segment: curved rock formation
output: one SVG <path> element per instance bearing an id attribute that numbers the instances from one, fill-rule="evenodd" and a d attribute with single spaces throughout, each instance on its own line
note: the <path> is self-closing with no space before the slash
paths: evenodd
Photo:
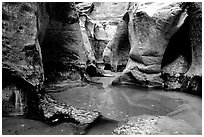
<path id="1" fill-rule="evenodd" d="M 66 79 L 73 81 L 79 81 L 83 78 L 80 73 L 80 68 L 84 68 L 87 59 L 85 55 L 85 49 L 83 44 L 81 30 L 79 24 L 79 17 L 74 3 L 44 3 L 40 6 L 39 21 L 39 25 L 45 27 L 45 30 L 38 32 L 40 33 L 41 41 L 42 58 L 44 66 L 45 76 L 47 81 L 57 82 L 58 81 L 62 81 Z"/>
<path id="2" fill-rule="evenodd" d="M 108 44 L 104 50 L 103 57 L 104 55 L 104 63 L 107 64 L 112 64 L 113 70 L 113 71 L 117 71 L 117 68 L 119 60 L 120 59 L 127 60 L 123 62 L 127 62 L 128 54 L 128 53 L 130 49 L 130 44 L 128 38 L 128 29 L 129 17 L 128 13 L 126 13 L 123 18 L 121 22 L 119 22 L 116 32 L 114 35 L 114 37 Z"/>
<path id="3" fill-rule="evenodd" d="M 191 60 L 191 64 L 189 70 L 185 74 L 186 78 L 184 82 L 181 87 L 182 91 L 190 93 L 200 95 L 198 96 L 202 96 L 202 28 L 202 3 L 189 3 L 189 6 L 187 12 L 189 14 L 190 30 L 189 34 L 190 38 L 191 50 L 191 55 L 192 59 Z"/>
<path id="4" fill-rule="evenodd" d="M 146 87 L 150 87 L 182 90 L 186 84 L 193 89 L 201 91 L 199 87 L 201 87 L 200 81 L 196 78 L 192 81 L 187 78 L 183 78 L 186 76 L 190 76 L 194 75 L 201 76 L 201 26 L 201 16 L 202 12 L 200 3 L 189 3 L 181 2 L 157 3 L 152 2 L 148 3 L 137 3 L 132 6 L 127 13 L 123 16 L 122 25 L 118 25 L 117 31 L 112 40 L 108 43 L 107 48 L 110 48 L 104 50 L 104 54 L 109 53 L 105 56 L 114 56 L 110 58 L 108 63 L 112 61 L 112 67 L 117 69 L 118 58 L 122 56 L 119 55 L 120 51 L 124 51 L 125 48 L 128 49 L 128 44 L 124 44 L 123 40 L 130 43 L 130 50 L 128 54 L 129 58 L 125 70 L 123 71 L 123 75 L 120 76 L 111 83 L 114 85 L 128 84 Z M 185 47 L 187 51 L 180 51 Z M 125 52 L 121 55 L 124 56 Z"/>
<path id="5" fill-rule="evenodd" d="M 163 73 L 163 77 L 165 81 L 165 88 L 168 90 L 176 89 L 185 92 L 198 95 L 200 96 L 202 95 L 201 86 L 202 88 L 201 82 L 202 84 L 202 70 L 201 72 L 202 67 L 201 63 L 202 59 L 201 50 L 202 52 L 202 40 L 201 42 L 202 34 L 202 30 L 200 29 L 202 24 L 202 7 L 201 3 L 187 3 L 187 9 L 188 16 L 185 21 L 184 23 L 175 35 L 171 38 L 165 53 L 163 61 L 163 66 L 166 66 L 162 68 Z M 174 53 L 173 55 L 171 54 Z"/>
<path id="6" fill-rule="evenodd" d="M 66 2 L 68 3 L 3 3 L 3 81 L 3 115 L 23 115 L 31 118 L 43 120 L 49 123 L 55 123 L 61 120 L 73 121 L 78 124 L 85 125 L 90 123 L 102 115 L 98 112 L 79 109 L 61 102 L 54 100 L 50 95 L 45 94 L 46 90 L 52 91 L 69 85 L 76 86 L 72 83 L 81 83 L 84 77 L 88 78 L 88 77 L 85 71 L 87 57 L 85 53 L 79 22 L 79 17 L 74 3 Z"/>

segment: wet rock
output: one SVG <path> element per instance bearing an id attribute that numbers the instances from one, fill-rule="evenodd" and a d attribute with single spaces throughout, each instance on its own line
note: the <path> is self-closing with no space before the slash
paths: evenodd
<path id="1" fill-rule="evenodd" d="M 114 134 L 119 135 L 170 135 L 189 134 L 199 134 L 198 131 L 191 126 L 186 122 L 180 119 L 173 119 L 169 117 L 163 116 L 158 116 L 144 115 L 142 116 L 132 117 L 127 120 L 127 122 L 123 122 L 119 124 L 119 125 L 113 132 Z"/>
<path id="2" fill-rule="evenodd" d="M 69 121 L 73 119 L 75 123 L 77 123 L 81 125 L 88 124 L 90 124 L 91 123 L 101 115 L 99 112 L 95 111 L 91 111 L 83 109 L 79 109 L 61 102 L 53 99 L 51 96 L 47 95 L 40 95 L 40 108 L 43 114 L 44 118 L 45 121 L 52 124 L 57 123 L 63 121 Z"/>
<path id="3" fill-rule="evenodd" d="M 22 103 L 17 102 L 19 103 L 18 104 L 16 103 L 17 101 L 15 103 L 15 97 L 16 99 L 15 92 L 14 92 L 15 90 L 17 94 L 20 91 L 18 90 L 17 89 L 14 85 L 12 86 L 10 86 L 3 89 L 5 90 L 2 90 L 2 112 L 3 116 L 14 115 L 14 114 L 18 115 L 22 115 L 23 113 L 23 109 L 25 109 L 21 107 L 23 107 Z"/>
<path id="4" fill-rule="evenodd" d="M 3 15 L 2 26 L 2 75 L 3 83 L 2 88 L 5 96 L 2 96 L 3 100 L 3 109 L 5 106 L 4 113 L 6 115 L 23 115 L 30 112 L 27 110 L 29 106 L 32 109 L 33 106 L 31 102 L 35 102 L 35 95 L 37 92 L 37 89 L 41 89 L 43 85 L 44 79 L 44 73 L 42 61 L 41 51 L 37 35 L 38 34 L 37 19 L 35 14 L 37 10 L 37 3 L 9 3 L 5 2 L 2 6 Z M 6 106 L 9 106 L 10 110 L 7 109 Z M 31 90 L 35 88 L 36 90 Z M 33 96 L 33 99 L 30 97 Z"/>
<path id="5" fill-rule="evenodd" d="M 7 118 L 3 118 L 3 129 L 2 134 L 7 135 L 80 135 L 85 133 L 86 131 L 83 126 L 77 126 L 76 124 L 64 122 L 57 125 L 50 125 L 46 123 L 36 120 L 27 119 L 19 117 L 15 118 L 16 117 L 9 117 L 11 118 L 5 117 Z"/>
<path id="6" fill-rule="evenodd" d="M 39 119 L 38 115 L 35 114 L 38 114 L 38 104 L 39 102 L 37 94 L 38 92 L 38 87 L 35 87 L 23 79 L 15 76 L 7 75 L 7 79 L 3 81 L 4 85 L 4 87 L 2 91 L 2 100 L 3 116 L 16 116 L 20 115 L 23 116 L 27 116 L 31 118 Z M 6 73 L 8 72 L 4 71 L 2 72 Z"/>
<path id="7" fill-rule="evenodd" d="M 182 79 L 182 82 L 181 91 L 187 93 L 200 96 L 201 98 L 202 96 L 202 77 L 200 76 L 194 76 L 192 77 L 186 77 Z"/>
<path id="8" fill-rule="evenodd" d="M 154 75 L 145 75 L 141 73 L 137 72 L 139 71 L 135 71 L 133 72 L 128 72 L 123 74 L 119 76 L 114 80 L 112 81 L 112 85 L 130 85 L 139 87 L 150 88 L 154 87 L 155 88 L 161 88 L 161 85 L 164 86 L 163 83 L 163 81 L 160 76 L 156 75 L 152 74 Z M 147 81 L 147 76 L 150 79 L 148 80 Z"/>

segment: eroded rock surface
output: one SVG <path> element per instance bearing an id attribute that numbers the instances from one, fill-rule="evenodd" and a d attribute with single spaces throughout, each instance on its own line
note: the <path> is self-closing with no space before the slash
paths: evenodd
<path id="1" fill-rule="evenodd" d="M 51 96 L 47 95 L 43 95 L 45 96 L 40 95 L 40 107 L 42 111 L 44 118 L 45 121 L 52 124 L 59 122 L 60 122 L 72 119 L 77 123 L 81 124 L 81 125 L 93 123 L 92 122 L 101 115 L 100 113 L 96 111 L 92 111 L 80 109 L 74 107 L 66 104 L 67 103 L 61 103 L 61 102 L 54 99 Z"/>
<path id="2" fill-rule="evenodd" d="M 116 31 L 117 26 L 118 22 L 122 17 L 122 16 L 126 11 L 129 7 L 129 3 L 127 2 L 114 3 L 114 2 L 109 3 L 99 2 L 88 3 L 84 2 L 86 3 L 81 3 L 77 4 L 79 11 L 83 16 L 86 15 L 86 20 L 84 24 L 92 48 L 92 51 L 96 59 L 96 62 L 101 63 L 104 55 L 103 53 L 107 54 L 108 56 L 109 52 L 108 51 L 104 52 L 104 49 L 107 49 L 107 45 L 108 43 L 113 37 Z M 128 60 L 124 57 L 119 60 L 119 65 L 126 65 L 127 61 Z"/>
<path id="3" fill-rule="evenodd" d="M 149 3 L 138 3 L 132 4 L 132 6 L 123 17 L 121 24 L 118 25 L 116 33 L 113 39 L 108 43 L 107 47 L 104 51 L 104 59 L 107 64 L 111 64 L 115 72 L 117 69 L 119 57 L 127 55 L 128 61 L 123 74 L 113 81 L 113 85 L 119 85 L 128 84 L 151 88 L 164 88 L 170 90 L 174 89 L 189 92 L 191 92 L 184 87 L 195 90 L 191 93 L 198 95 L 201 91 L 199 87 L 201 87 L 199 79 L 189 80 L 194 77 L 191 75 L 201 77 L 201 30 L 199 29 L 201 25 L 201 3 L 187 3 L 181 2 L 157 3 L 151 2 Z M 125 51 L 126 48 L 127 53 L 118 54 Z"/>
<path id="4" fill-rule="evenodd" d="M 2 15 L 3 13 L 2 20 L 2 75 L 3 83 L 2 87 L 4 96 L 2 101 L 8 105 L 4 110 L 6 115 L 12 114 L 17 115 L 22 115 L 27 112 L 26 109 L 29 105 L 33 104 L 31 102 L 35 100 L 35 96 L 32 96 L 38 92 L 32 89 L 38 89 L 42 88 L 44 80 L 44 73 L 42 61 L 40 45 L 37 37 L 38 35 L 37 22 L 37 18 L 35 14 L 37 7 L 36 3 L 12 3 L 6 2 L 2 4 Z"/>
<path id="5" fill-rule="evenodd" d="M 35 12 L 37 8 L 35 3 L 2 3 L 2 10 L 3 14 L 2 19 L 2 65 L 3 71 L 7 71 L 2 75 L 5 82 L 9 75 L 23 79 L 34 86 L 42 86 L 43 82 L 43 68 L 40 48 L 39 43 L 37 39 L 37 28 L 36 17 Z"/>
<path id="6" fill-rule="evenodd" d="M 47 121 L 54 124 L 59 119 L 74 119 L 75 122 L 81 124 L 89 124 L 99 117 L 99 112 L 80 109 L 56 101 L 48 95 L 44 94 L 44 90 L 53 91 L 59 88 L 67 87 L 74 87 L 82 84 L 83 79 L 90 79 L 85 71 L 87 56 L 86 57 L 79 23 L 79 17 L 74 3 L 66 2 L 68 3 L 3 3 L 3 93 L 4 109 L 3 111 L 5 115 L 23 115 L 28 117 Z"/>
<path id="7" fill-rule="evenodd" d="M 89 78 L 86 71 L 89 67 L 91 71 L 95 71 L 96 67 L 93 61 L 88 66 L 87 60 L 91 60 L 95 60 L 93 54 L 87 54 L 86 51 L 91 51 L 88 41 L 88 46 L 84 45 L 92 31 L 86 35 L 83 36 L 79 23 L 79 15 L 74 3 L 3 3 L 2 16 L 3 35 L 2 39 L 3 65 L 3 112 L 5 116 L 10 115 L 26 115 L 27 117 L 45 121 L 48 123 L 53 124 L 63 121 L 75 123 L 80 126 L 85 127 L 94 122 L 95 120 L 104 116 L 111 118 L 119 119 L 128 117 L 125 112 L 131 115 L 137 115 L 147 113 L 166 114 L 185 101 L 179 99 L 173 100 L 170 98 L 159 96 L 160 100 L 151 93 L 148 97 L 145 89 L 138 95 L 134 88 L 130 91 L 120 88 L 113 90 L 107 86 L 108 80 L 100 89 L 92 89 L 81 87 L 81 90 L 76 89 L 70 90 L 71 87 L 84 86 L 82 81 Z M 150 15 L 142 12 L 130 8 L 131 3 L 111 3 L 112 9 L 122 7 L 118 14 L 122 13 L 127 6 L 130 11 L 124 15 L 121 23 L 120 21 L 115 35 L 113 39 L 122 40 L 115 44 L 114 41 L 109 41 L 114 45 L 112 49 L 114 59 L 117 59 L 124 55 L 130 56 L 125 72 L 119 80 L 112 83 L 131 84 L 146 87 L 160 87 L 165 83 L 170 90 L 171 87 L 191 91 L 201 91 L 201 61 L 201 23 L 201 6 L 196 3 L 188 3 L 187 10 L 189 22 L 183 20 L 186 12 L 182 9 L 185 3 L 178 3 L 162 8 L 163 4 L 150 5 L 153 3 L 147 3 L 148 6 L 140 5 L 147 11 L 149 5 L 158 7 L 161 12 L 155 15 L 153 21 Z M 192 61 L 186 58 L 185 54 L 176 58 L 175 62 L 168 63 L 164 65 L 164 75 L 167 74 L 166 83 L 160 77 L 162 60 L 168 41 L 180 27 L 184 23 L 194 22 L 189 29 L 197 31 L 190 31 L 190 50 L 192 54 Z M 125 134 L 157 134 L 163 127 L 155 127 L 154 123 L 148 122 L 149 118 L 144 118 L 142 124 L 136 130 L 129 127 L 137 127 L 138 124 L 133 117 L 133 123 L 129 122 Z M 162 122 L 167 121 L 173 122 L 168 131 L 161 132 L 167 134 L 196 134 L 197 132 L 185 122 L 179 121 L 164 117 L 160 117 Z M 187 116 L 195 126 L 200 121 L 200 117 L 190 107 L 183 105 L 180 118 L 186 112 L 192 112 Z M 105 30 L 102 24 L 95 26 L 95 32 L 93 36 L 97 39 L 97 46 L 101 45 L 100 40 L 104 42 L 106 37 L 100 30 Z M 181 126 L 181 133 L 174 130 L 175 123 Z M 98 3 L 94 6 L 104 7 L 108 8 L 107 3 Z M 98 12 L 93 10 L 91 4 L 85 13 Z M 179 110 L 169 115 L 179 117 L 180 112 L 178 107 Z M 114 133 L 122 135 L 121 131 L 124 127 L 119 128 Z M 114 28 L 110 27 L 112 23 L 108 23 L 105 29 L 109 26 L 111 34 Z M 130 53 L 119 52 L 123 50 L 127 51 L 129 43 Z M 119 60 L 114 60 L 112 64 L 117 66 Z M 186 73 L 187 78 L 180 75 L 176 75 Z M 166 14 L 169 9 L 172 16 Z M 163 36 L 164 31 L 169 33 Z M 149 125 L 142 129 L 144 124 Z M 84 100 L 89 103 L 84 105 Z M 116 15 L 113 20 L 119 18 Z M 58 92 L 62 94 L 53 95 Z M 142 132 L 147 129 L 151 131 Z M 173 22 L 174 18 L 178 23 Z M 108 38 L 113 37 L 112 33 Z M 80 96 L 81 101 L 77 102 Z M 145 27 L 146 25 L 150 27 L 151 29 Z M 169 27 L 173 29 L 169 32 Z M 160 47 L 162 51 L 157 51 Z M 178 81 L 185 84 L 176 83 Z M 64 92 L 69 90 L 69 94 Z M 151 64 L 152 61 L 157 65 Z M 152 50 L 151 44 L 154 45 Z M 115 7 L 112 5 L 120 5 Z M 196 46 L 198 42 L 200 46 Z M 111 47 L 109 43 L 107 47 Z M 195 69 L 198 73 L 194 73 Z M 59 96 L 60 100 L 56 100 Z M 191 120 L 189 117 L 195 118 Z M 101 48 L 98 52 L 104 49 Z M 124 56 L 125 60 L 128 57 Z M 192 62 L 190 66 L 189 62 Z M 122 114 L 117 112 L 123 112 Z M 196 127 L 200 128 L 200 125 Z"/>
<path id="8" fill-rule="evenodd" d="M 40 44 L 42 51 L 42 55 L 43 61 L 46 80 L 52 82 L 61 82 L 64 80 L 76 81 L 80 81 L 83 77 L 80 73 L 81 69 L 85 68 L 85 64 L 87 59 L 85 55 L 84 45 L 83 44 L 81 32 L 79 24 L 79 17 L 74 3 L 68 3 L 44 3 L 40 6 L 40 10 L 39 23 L 45 28 L 44 32 L 41 30 L 42 39 L 42 43 Z"/>

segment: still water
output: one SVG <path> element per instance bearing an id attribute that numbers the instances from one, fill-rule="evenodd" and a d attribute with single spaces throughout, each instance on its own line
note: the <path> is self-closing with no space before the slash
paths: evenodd
<path id="1" fill-rule="evenodd" d="M 183 121 L 188 124 L 188 128 L 184 127 L 180 128 L 178 127 L 179 132 L 183 134 L 202 134 L 202 99 L 188 94 L 171 91 L 156 90 L 152 90 L 140 89 L 134 87 L 126 86 L 113 87 L 109 85 L 112 80 L 111 78 L 100 78 L 99 81 L 103 84 L 99 85 L 87 85 L 83 87 L 79 87 L 71 89 L 62 89 L 64 90 L 59 92 L 53 93 L 48 93 L 55 98 L 74 106 L 79 108 L 83 108 L 100 111 L 107 119 L 105 120 L 99 120 L 92 124 L 92 126 L 88 128 L 87 132 L 82 134 L 100 135 L 105 134 L 110 135 L 120 122 L 128 119 L 126 118 L 145 115 L 161 116 L 165 116 L 174 120 L 170 121 Z M 9 118 L 2 118 L 2 133 L 5 134 L 81 134 L 80 129 L 69 123 L 64 122 L 57 125 L 48 125 L 40 121 L 32 120 L 19 117 L 13 117 Z M 174 122 L 174 126 L 178 125 Z M 169 130 L 167 125 L 167 129 L 163 130 Z M 193 132 L 189 132 L 190 129 Z"/>

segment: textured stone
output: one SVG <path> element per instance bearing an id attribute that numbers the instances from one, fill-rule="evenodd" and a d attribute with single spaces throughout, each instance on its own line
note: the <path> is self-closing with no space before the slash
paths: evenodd
<path id="1" fill-rule="evenodd" d="M 149 3 L 132 3 L 127 13 L 123 17 L 123 25 L 118 25 L 117 31 L 113 39 L 109 43 L 104 51 L 104 60 L 106 64 L 111 64 L 114 69 L 118 66 L 119 52 L 124 50 L 127 46 L 119 40 L 124 39 L 130 43 L 130 50 L 127 54 L 128 61 L 122 75 L 112 82 L 114 84 L 130 84 L 130 81 L 139 83 L 131 83 L 137 85 L 147 87 L 158 87 L 170 90 L 175 89 L 180 90 L 184 91 L 184 85 L 188 83 L 184 77 L 184 75 L 192 78 L 195 75 L 201 76 L 201 35 L 201 13 L 202 15 L 201 7 L 201 3 L 185 3 L 179 2 L 157 3 L 151 2 Z M 194 84 L 193 89 L 201 89 L 199 88 L 194 88 L 199 85 L 198 80 L 190 82 Z M 135 79 L 130 80 L 127 76 L 131 72 Z M 119 49 L 121 44 L 123 48 Z M 125 79 L 129 79 L 126 83 Z M 124 52 L 122 55 L 126 55 Z"/>
<path id="2" fill-rule="evenodd" d="M 173 119 L 169 117 L 163 116 L 157 116 L 145 115 L 141 115 L 143 116 L 131 117 L 126 121 L 128 122 L 121 122 L 117 128 L 113 131 L 113 134 L 120 135 L 173 135 L 190 134 L 188 135 L 195 134 L 199 134 L 197 130 L 195 129 L 190 125 L 186 122 L 180 119 Z"/>
<path id="3" fill-rule="evenodd" d="M 87 59 L 85 55 L 85 50 L 82 39 L 82 36 L 79 24 L 79 17 L 74 3 L 69 2 L 67 3 L 42 3 L 39 14 L 41 14 L 38 19 L 44 28 L 44 33 L 42 30 L 40 35 L 43 37 L 40 44 L 42 51 L 42 55 L 45 75 L 46 81 L 59 82 L 68 79 L 71 81 L 79 81 L 83 79 L 80 73 L 81 69 L 85 68 L 85 63 Z M 42 21 L 48 18 L 48 21 Z"/>
<path id="4" fill-rule="evenodd" d="M 122 44 L 120 36 L 126 41 L 129 41 L 130 45 L 130 49 L 128 54 L 129 58 L 125 69 L 122 73 L 127 73 L 131 72 L 134 77 L 140 81 L 146 82 L 145 87 L 154 87 L 154 82 L 156 87 L 163 87 L 163 83 L 161 77 L 161 66 L 164 53 L 170 37 L 178 31 L 186 17 L 186 12 L 183 11 L 183 8 L 185 8 L 185 3 L 137 3 L 132 6 L 129 10 L 123 17 L 124 25 L 118 26 L 118 30 L 112 41 L 113 44 L 110 44 L 110 47 L 113 51 L 113 62 L 112 66 L 115 67 L 117 66 L 117 62 L 118 56 L 119 51 L 125 51 L 123 49 L 128 47 L 127 44 Z M 119 49 L 120 48 L 112 48 L 115 47 L 119 47 L 121 44 L 123 48 Z M 125 56 L 124 52 L 122 55 Z"/>
<path id="5" fill-rule="evenodd" d="M 40 110 L 42 111 L 43 115 L 45 121 L 52 124 L 60 122 L 65 120 L 69 120 L 74 119 L 75 122 L 81 124 L 81 125 L 93 123 L 92 122 L 101 115 L 100 113 L 96 111 L 92 111 L 80 109 L 74 107 L 53 99 L 51 96 L 47 95 L 42 95 L 41 93 L 40 98 Z"/>
<path id="6" fill-rule="evenodd" d="M 131 44 L 131 49 L 129 55 L 131 59 L 129 60 L 125 70 L 125 72 L 130 71 L 133 73 L 134 77 L 141 77 L 134 71 L 138 71 L 144 74 L 146 81 L 150 81 L 146 83 L 152 83 L 152 79 L 159 80 L 156 83 L 160 83 L 160 87 L 163 87 L 162 81 L 159 75 L 161 75 L 161 65 L 163 56 L 170 37 L 168 35 L 173 35 L 176 31 L 175 29 L 174 32 L 169 32 L 177 23 L 177 18 L 180 18 L 180 14 L 184 11 L 182 9 L 186 5 L 183 3 L 153 3 L 147 6 L 138 3 L 138 9 L 130 13 L 130 22 L 128 27 L 130 36 L 129 35 L 129 39 Z M 157 10 L 151 11 L 152 7 L 156 7 Z M 154 85 L 150 84 L 148 87 L 150 87 L 154 87 Z M 157 84 L 155 86 L 158 87 Z M 168 33 L 173 33 L 169 34 Z"/>
<path id="7" fill-rule="evenodd" d="M 188 7 L 189 5 L 187 12 L 189 14 L 190 30 L 190 34 L 189 34 L 191 46 L 191 57 L 192 57 L 191 61 L 192 61 L 189 69 L 185 74 L 186 78 L 182 84 L 181 90 L 184 92 L 185 92 L 202 96 L 202 28 L 202 3 L 198 2 L 194 2 L 196 3 L 188 3 Z"/>
<path id="8" fill-rule="evenodd" d="M 100 113 L 92 111 L 79 109 L 56 100 L 52 99 L 49 95 L 45 94 L 45 90 L 52 91 L 67 86 L 67 84 L 73 85 L 73 82 L 80 83 L 83 77 L 88 78 L 85 71 L 86 60 L 84 52 L 85 52 L 80 29 L 78 13 L 76 10 L 74 3 L 3 3 L 3 10 L 4 14 L 3 23 L 3 83 L 3 110 L 4 116 L 11 115 L 23 115 L 32 118 L 46 121 L 50 123 L 55 123 L 61 120 L 75 120 L 74 122 L 82 125 L 91 123 L 100 116 Z M 44 80 L 44 74 L 45 72 L 46 84 Z M 41 56 L 41 50 L 42 48 L 42 55 Z"/>
<path id="9" fill-rule="evenodd" d="M 36 18 L 35 14 L 37 7 L 35 3 L 9 3 L 5 2 L 2 6 L 3 15 L 2 20 L 2 68 L 6 70 L 11 75 L 22 78 L 34 86 L 42 86 L 43 80 L 44 80 L 43 73 L 43 68 L 42 63 L 41 52 L 38 40 L 37 39 L 37 29 Z M 3 79 L 7 80 L 6 79 L 6 78 L 3 73 Z"/>
<path id="10" fill-rule="evenodd" d="M 127 63 L 128 55 L 130 48 L 130 44 L 128 38 L 128 26 L 129 18 L 128 14 L 125 14 L 121 22 L 120 21 L 117 27 L 116 33 L 114 35 L 113 39 L 109 42 L 104 50 L 103 56 L 105 63 L 110 63 L 112 65 L 113 69 L 113 71 L 117 71 L 117 68 L 119 61 L 123 62 L 123 64 L 125 64 Z"/>
<path id="11" fill-rule="evenodd" d="M 201 67 L 202 69 L 201 61 L 202 55 L 201 51 L 202 47 L 201 41 L 202 35 L 202 30 L 200 29 L 202 24 L 202 16 L 201 18 L 202 12 L 202 7 L 201 3 L 187 3 L 187 10 L 188 16 L 186 19 L 184 23 L 175 35 L 171 38 L 165 53 L 163 61 L 163 66 L 165 66 L 162 70 L 164 74 L 163 76 L 165 80 L 165 88 L 169 90 L 178 90 L 192 94 L 195 94 L 201 96 L 202 94 L 201 88 L 202 88 L 201 84 L 202 82 L 201 78 L 202 76 Z"/>
<path id="12" fill-rule="evenodd" d="M 80 19 L 80 24 L 79 22 L 80 26 L 83 40 L 83 43 L 86 51 L 85 53 L 87 57 L 90 62 L 95 61 L 96 61 L 96 59 L 94 55 L 93 45 L 90 43 L 88 35 L 88 29 L 90 29 L 86 27 L 88 26 L 84 26 L 87 24 L 85 24 L 87 21 L 87 16 L 89 15 L 83 15 L 83 16 L 81 15 L 79 19 Z"/>
<path id="13" fill-rule="evenodd" d="M 5 115 L 21 115 L 28 114 L 29 112 L 28 108 L 33 109 L 37 108 L 37 104 L 31 104 L 35 101 L 37 92 L 42 88 L 44 80 L 44 73 L 42 61 L 41 51 L 37 36 L 38 32 L 37 22 L 37 18 L 35 14 L 37 10 L 37 3 L 12 3 L 6 2 L 2 4 L 2 10 L 3 14 L 2 19 L 2 84 L 3 82 L 2 88 L 4 93 L 2 97 L 3 103 L 3 110 Z"/>

